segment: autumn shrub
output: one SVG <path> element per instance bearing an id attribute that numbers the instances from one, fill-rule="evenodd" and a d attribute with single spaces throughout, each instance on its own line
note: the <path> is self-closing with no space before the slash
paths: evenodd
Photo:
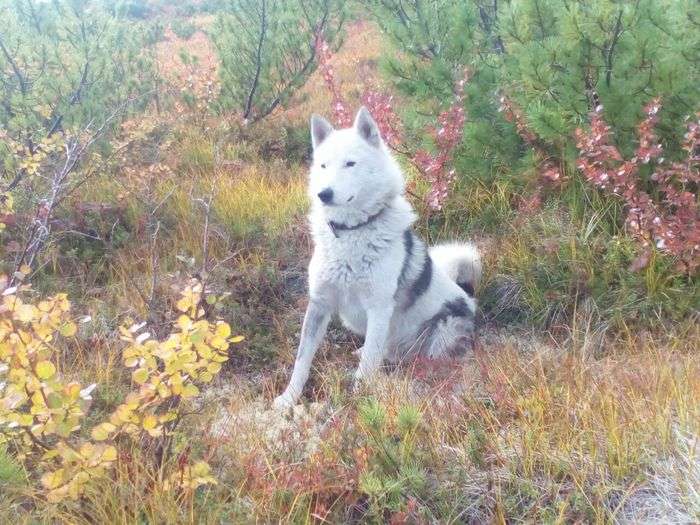
<path id="1" fill-rule="evenodd" d="M 390 81 L 420 109 L 403 111 L 404 121 L 413 131 L 427 108 L 444 101 L 452 89 L 455 72 L 468 65 L 473 76 L 466 88 L 470 111 L 462 145 L 454 158 L 459 177 L 489 181 L 534 172 L 547 178 L 562 176 L 560 162 L 574 163 L 574 130 L 586 122 L 588 113 L 601 104 L 606 107 L 607 120 L 618 137 L 618 146 L 625 155 L 634 150 L 634 127 L 643 106 L 654 96 L 663 97 L 667 106 L 657 130 L 669 157 L 680 153 L 682 144 L 673 130 L 699 103 L 696 89 L 698 70 L 691 58 L 697 46 L 697 5 L 692 2 L 562 2 L 558 0 L 521 0 L 497 3 L 444 0 L 430 4 L 440 13 L 428 12 L 422 2 L 364 2 L 401 54 L 387 54 L 384 65 Z"/>
<path id="2" fill-rule="evenodd" d="M 25 301 L 30 292 L 29 284 L 3 288 L 0 325 L 0 443 L 10 451 L 13 458 L 27 469 L 31 483 L 39 482 L 47 499 L 54 502 L 80 497 L 93 478 L 108 476 L 118 458 L 119 449 L 129 438 L 138 443 L 148 437 L 160 441 L 153 462 L 156 472 L 169 447 L 168 442 L 188 400 L 200 394 L 197 385 L 210 382 L 228 358 L 229 343 L 240 341 L 241 337 L 232 337 L 229 325 L 221 321 L 211 322 L 204 317 L 201 284 L 194 284 L 185 289 L 175 308 L 181 313 L 169 338 L 159 341 L 143 330 L 145 323 L 121 327 L 120 333 L 125 345 L 122 355 L 123 365 L 134 370 L 131 375 L 132 390 L 108 417 L 91 428 L 88 434 L 82 430 L 97 384 L 83 386 L 59 370 L 61 349 L 64 341 L 76 336 L 77 326 L 70 316 L 70 303 L 64 293 L 33 303 Z M 201 484 L 214 483 L 207 465 L 194 459 L 173 472 L 161 472 L 157 480 L 167 488 L 192 490 Z"/>
<path id="3" fill-rule="evenodd" d="M 1 8 L 7 30 L 0 37 L 0 157 L 3 170 L 0 192 L 12 192 L 15 213 L 11 215 L 13 248 L 2 261 L 12 280 L 16 270 L 26 264 L 33 268 L 44 262 L 43 251 L 55 241 L 56 214 L 65 204 L 67 196 L 75 193 L 108 164 L 114 133 L 120 123 L 135 110 L 147 107 L 154 84 L 153 60 L 147 45 L 146 27 L 137 23 L 130 28 L 120 13 L 111 13 L 99 4 L 59 1 L 40 7 L 30 0 L 10 3 Z"/>
<path id="4" fill-rule="evenodd" d="M 0 68 L 3 81 L 0 96 L 5 102 L 0 109 L 0 122 L 4 136 L 0 157 L 13 178 L 23 178 L 23 168 L 17 164 L 41 150 L 41 144 L 55 135 L 66 136 L 89 135 L 106 121 L 112 112 L 117 111 L 130 99 L 144 94 L 152 85 L 150 57 L 144 51 L 144 32 L 140 26 L 128 28 L 123 20 L 96 7 L 86 12 L 79 3 L 58 1 L 39 9 L 30 1 L 22 1 L 2 9 L 7 29 L 0 40 Z M 48 53 L 57 53 L 56 59 L 47 60 Z M 22 148 L 23 155 L 17 156 L 17 148 Z"/>
<path id="5" fill-rule="evenodd" d="M 641 117 L 641 108 L 655 95 L 667 101 L 659 132 L 671 152 L 677 151 L 680 144 L 673 136 L 677 123 L 700 105 L 700 97 L 696 88 L 700 72 L 694 57 L 698 44 L 698 5 L 693 2 L 617 1 L 606 0 L 566 2 L 559 0 L 520 0 L 502 4 L 497 25 L 504 44 L 499 83 L 522 109 L 532 130 L 548 142 L 573 145 L 572 132 L 586 121 L 588 113 L 600 104 L 606 108 L 606 119 L 615 130 L 621 150 L 627 154 L 634 149 L 636 121 Z"/>
<path id="6" fill-rule="evenodd" d="M 423 175 L 430 187 L 427 199 L 428 206 L 435 210 L 440 210 L 451 192 L 456 174 L 452 162 L 455 151 L 462 139 L 466 117 L 464 106 L 465 86 L 468 80 L 468 74 L 465 70 L 464 77 L 457 82 L 454 99 L 449 108 L 439 114 L 437 121 L 437 125 L 431 130 L 436 152 L 420 150 L 415 153 L 413 161 Z"/>
<path id="7" fill-rule="evenodd" d="M 454 98 L 448 109 L 441 112 L 437 117 L 437 123 L 424 131 L 433 139 L 431 149 L 407 145 L 401 125 L 401 121 L 394 109 L 394 97 L 390 94 L 367 85 L 361 95 L 360 100 L 373 116 L 387 145 L 402 154 L 421 174 L 424 181 L 429 188 L 426 197 L 427 204 L 431 209 L 440 210 L 449 193 L 455 177 L 455 171 L 452 166 L 453 155 L 462 138 L 466 116 L 464 107 L 465 87 L 469 77 L 468 72 L 464 70 L 463 77 L 456 84 Z M 353 110 L 341 92 L 331 61 L 333 55 L 327 42 L 319 35 L 316 46 L 323 78 L 327 89 L 331 94 L 331 109 L 335 124 L 340 127 L 350 127 L 353 121 Z"/>
<path id="8" fill-rule="evenodd" d="M 627 213 L 625 224 L 627 229 L 644 250 L 638 265 L 645 266 L 652 245 L 661 252 L 675 257 L 681 272 L 694 274 L 700 265 L 700 212 L 697 192 L 700 181 L 700 121 L 696 119 L 690 121 L 681 144 L 686 156 L 680 161 L 664 158 L 664 149 L 656 133 L 662 101 L 656 98 L 644 107 L 645 118 L 637 126 L 638 146 L 633 157 L 626 161 L 612 141 L 611 128 L 603 118 L 603 107 L 599 105 L 591 115 L 590 131 L 577 130 L 576 134 L 579 157 L 577 166 L 589 182 L 604 191 L 623 200 Z M 643 178 L 642 171 L 651 171 L 647 181 Z M 649 186 L 655 187 L 651 192 L 645 189 Z"/>
<path id="9" fill-rule="evenodd" d="M 505 92 L 520 109 L 529 128 L 547 143 L 560 147 L 574 145 L 573 131 L 585 121 L 587 114 L 601 103 L 607 108 L 609 122 L 617 132 L 622 150 L 629 153 L 634 141 L 634 126 L 640 114 L 640 109 L 653 95 L 667 99 L 667 110 L 658 132 L 674 151 L 680 146 L 673 136 L 674 124 L 694 110 L 700 100 L 697 93 L 698 67 L 693 58 L 698 45 L 698 5 L 691 1 L 671 2 L 598 0 L 594 2 L 566 2 L 559 0 L 517 0 L 509 2 L 461 2 L 457 0 L 439 0 L 428 10 L 424 2 L 367 1 L 363 3 L 402 54 L 387 54 L 383 64 L 394 85 L 423 106 L 450 95 L 455 72 L 468 65 L 473 74 L 468 93 L 473 110 L 462 155 L 471 157 L 473 171 L 506 166 L 513 155 L 522 156 L 513 140 L 515 130 L 498 117 L 499 98 L 494 92 Z M 501 141 L 489 140 L 496 135 Z"/>

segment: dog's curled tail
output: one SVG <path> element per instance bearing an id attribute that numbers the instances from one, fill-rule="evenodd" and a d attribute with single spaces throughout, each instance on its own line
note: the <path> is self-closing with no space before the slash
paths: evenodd
<path id="1" fill-rule="evenodd" d="M 474 297 L 476 287 L 481 277 L 482 267 L 480 256 L 478 250 L 474 245 L 467 243 L 454 242 L 437 245 L 430 248 L 429 252 L 433 262 L 465 291 L 465 292 Z"/>

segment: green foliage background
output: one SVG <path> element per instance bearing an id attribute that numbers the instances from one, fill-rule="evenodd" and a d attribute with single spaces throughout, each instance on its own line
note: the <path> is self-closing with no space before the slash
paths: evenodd
<path id="1" fill-rule="evenodd" d="M 65 129 L 75 134 L 89 126 L 94 129 L 102 124 L 107 116 L 129 100 L 143 95 L 153 88 L 154 81 L 149 53 L 145 52 L 146 27 L 111 15 L 98 3 L 87 0 L 76 0 L 38 4 L 30 0 L 3 0 L 0 11 L 4 26 L 0 36 L 3 49 L 0 55 L 0 100 L 0 125 L 11 138 L 21 143 L 39 142 L 49 134 Z M 142 97 L 134 107 L 143 107 L 145 101 Z M 5 160 L 7 152 L 1 152 Z"/>
<path id="2" fill-rule="evenodd" d="M 256 121 L 266 116 L 280 104 L 284 104 L 295 91 L 303 85 L 315 68 L 315 32 L 321 30 L 328 41 L 333 41 L 342 26 L 345 16 L 343 3 L 336 0 L 293 0 L 282 2 L 266 0 L 228 0 L 216 20 L 211 33 L 221 63 L 220 77 L 222 88 L 220 103 L 223 109 L 232 109 L 241 113 L 245 119 Z"/>

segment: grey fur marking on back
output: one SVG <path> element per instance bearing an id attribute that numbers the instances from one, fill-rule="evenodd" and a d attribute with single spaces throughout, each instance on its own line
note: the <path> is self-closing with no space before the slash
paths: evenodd
<path id="1" fill-rule="evenodd" d="M 446 301 L 440 310 L 427 323 L 437 324 L 439 322 L 444 321 L 449 317 L 463 317 L 469 319 L 474 319 L 474 312 L 469 307 L 463 297 L 459 297 L 450 301 Z"/>
<path id="2" fill-rule="evenodd" d="M 405 230 L 403 236 L 405 252 L 405 255 L 401 271 L 399 278 L 399 287 L 405 282 L 406 278 L 406 273 L 408 269 L 413 252 L 413 247 L 414 243 L 413 238 L 413 233 L 410 228 Z"/>
<path id="3" fill-rule="evenodd" d="M 421 330 L 422 336 L 421 341 L 430 341 L 438 329 L 439 324 L 445 322 L 450 318 L 463 318 L 470 322 L 473 330 L 474 317 L 474 313 L 463 297 L 459 297 L 453 300 L 445 302 L 437 314 L 425 322 Z M 450 349 L 452 356 L 464 354 L 467 350 L 468 344 L 472 342 L 471 331 L 467 331 L 461 339 L 462 344 L 458 344 L 453 348 Z"/>
<path id="4" fill-rule="evenodd" d="M 473 284 L 469 282 L 457 282 L 458 286 L 464 290 L 470 297 L 474 297 L 475 296 L 475 292 Z"/>
<path id="5" fill-rule="evenodd" d="M 408 309 L 414 305 L 418 298 L 428 290 L 432 279 L 432 260 L 427 250 L 426 251 L 423 266 L 420 273 L 408 292 L 408 303 L 405 309 Z"/>

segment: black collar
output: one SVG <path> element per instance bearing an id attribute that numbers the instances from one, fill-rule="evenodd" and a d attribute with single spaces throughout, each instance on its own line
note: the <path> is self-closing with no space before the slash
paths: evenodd
<path id="1" fill-rule="evenodd" d="M 347 231 L 356 230 L 370 224 L 379 218 L 384 212 L 388 208 L 385 206 L 375 214 L 368 217 L 366 221 L 358 223 L 358 224 L 351 226 L 342 223 L 338 223 L 333 221 L 329 221 L 328 224 L 332 232 L 337 239 L 339 236 L 337 232 L 340 231 Z"/>

